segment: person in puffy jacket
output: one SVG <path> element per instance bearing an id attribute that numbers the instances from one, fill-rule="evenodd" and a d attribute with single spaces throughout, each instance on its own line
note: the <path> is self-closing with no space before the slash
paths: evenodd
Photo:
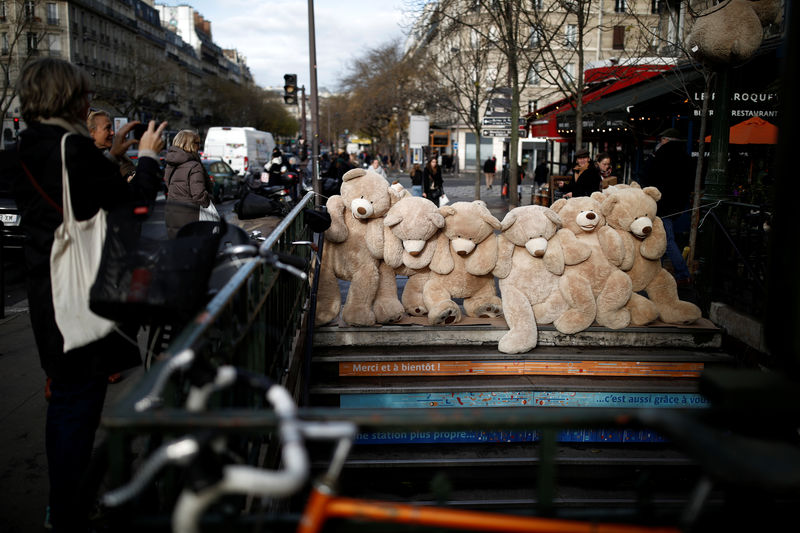
<path id="1" fill-rule="evenodd" d="M 169 237 L 174 238 L 177 234 L 179 229 L 186 224 L 199 220 L 199 207 L 209 207 L 213 192 L 213 186 L 205 168 L 200 160 L 198 152 L 201 140 L 198 134 L 191 130 L 182 130 L 174 138 L 165 158 L 166 164 L 164 178 L 168 186 L 168 200 L 165 211 L 165 220 Z"/>

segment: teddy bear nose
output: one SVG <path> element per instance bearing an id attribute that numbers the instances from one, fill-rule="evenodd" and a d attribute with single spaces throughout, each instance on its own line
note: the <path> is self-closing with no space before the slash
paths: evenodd
<path id="1" fill-rule="evenodd" d="M 468 253 L 464 250 L 461 250 L 456 253 L 460 256 L 466 256 L 467 254 Z"/>
<path id="2" fill-rule="evenodd" d="M 535 257 L 539 258 L 544 256 L 545 252 L 542 250 L 536 250 L 533 255 Z"/>
<path id="3" fill-rule="evenodd" d="M 592 212 L 590 212 L 586 214 L 586 218 L 590 220 L 594 220 L 596 218 L 596 214 Z"/>
<path id="4" fill-rule="evenodd" d="M 645 235 L 649 235 L 652 231 L 652 228 L 650 227 L 644 227 L 642 230 L 642 231 Z"/>
<path id="5" fill-rule="evenodd" d="M 364 207 L 359 207 L 357 210 L 357 211 L 360 215 L 364 215 L 368 212 L 367 211 Z"/>
<path id="6" fill-rule="evenodd" d="M 419 251 L 412 251 L 414 252 L 409 252 L 409 253 L 412 257 L 416 257 L 420 255 L 422 253 Z"/>

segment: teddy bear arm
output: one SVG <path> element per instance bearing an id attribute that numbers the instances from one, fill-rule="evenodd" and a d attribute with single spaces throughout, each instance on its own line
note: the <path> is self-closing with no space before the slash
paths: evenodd
<path id="1" fill-rule="evenodd" d="M 605 226 L 598 229 L 598 240 L 605 255 L 609 262 L 618 267 L 622 264 L 625 256 L 625 247 L 621 236 L 612 227 Z"/>
<path id="2" fill-rule="evenodd" d="M 510 273 L 512 265 L 512 258 L 515 245 L 502 235 L 497 237 L 498 255 L 497 261 L 493 271 L 493 275 L 499 278 L 506 278 Z"/>
<path id="3" fill-rule="evenodd" d="M 640 254 L 647 259 L 654 260 L 660 259 L 666 251 L 667 241 L 666 234 L 661 217 L 654 217 L 652 232 L 643 241 L 640 247 Z"/>
<path id="4" fill-rule="evenodd" d="M 451 254 L 449 238 L 443 232 L 439 234 L 436 243 L 436 249 L 433 257 L 430 263 L 430 269 L 439 274 L 445 275 L 451 272 L 454 268 L 454 261 Z"/>
<path id="5" fill-rule="evenodd" d="M 384 249 L 383 256 L 386 263 L 393 268 L 397 268 L 402 265 L 403 253 L 403 247 L 402 240 L 395 236 L 390 228 L 384 227 Z"/>
<path id="6" fill-rule="evenodd" d="M 565 265 L 576 265 L 588 259 L 591 254 L 591 248 L 578 240 L 573 232 L 568 229 L 562 229 L 557 232 L 556 237 L 562 251 Z"/>
<path id="7" fill-rule="evenodd" d="M 548 271 L 555 275 L 559 276 L 564 273 L 565 265 L 565 258 L 563 248 L 558 238 L 553 238 L 548 242 L 546 251 L 543 257 L 544 264 Z"/>
<path id="8" fill-rule="evenodd" d="M 371 256 L 376 259 L 383 259 L 384 247 L 384 227 L 382 219 L 373 219 L 368 222 L 365 234 L 365 239 L 367 248 Z"/>
<path id="9" fill-rule="evenodd" d="M 331 217 L 331 225 L 325 232 L 326 239 L 332 242 L 341 243 L 347 239 L 349 232 L 344 219 L 345 207 L 343 199 L 340 195 L 335 195 L 330 197 L 326 204 L 327 210 Z"/>
<path id="10" fill-rule="evenodd" d="M 498 255 L 498 248 L 496 235 L 492 234 L 477 245 L 475 249 L 465 262 L 465 267 L 468 273 L 475 275 L 482 275 L 489 274 L 494 268 L 497 263 Z"/>

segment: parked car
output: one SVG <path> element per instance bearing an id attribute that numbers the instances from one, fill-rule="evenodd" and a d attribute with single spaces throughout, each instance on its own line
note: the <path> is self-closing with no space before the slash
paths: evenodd
<path id="1" fill-rule="evenodd" d="M 2 221 L 2 246 L 6 249 L 21 249 L 23 244 L 24 236 L 20 227 L 21 216 L 14 199 L 11 195 L 9 190 L 7 195 L 5 191 L 0 191 L 0 221 Z"/>
<path id="2" fill-rule="evenodd" d="M 218 159 L 203 159 L 202 161 L 209 175 L 213 184 L 213 198 L 215 202 L 219 203 L 227 197 L 239 198 L 242 186 L 242 177 L 237 173 L 226 163 Z"/>

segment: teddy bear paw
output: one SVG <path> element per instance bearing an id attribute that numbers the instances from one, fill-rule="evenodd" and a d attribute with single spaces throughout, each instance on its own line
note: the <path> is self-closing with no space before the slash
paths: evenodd
<path id="1" fill-rule="evenodd" d="M 424 316 L 428 313 L 427 308 L 421 305 L 417 305 L 415 306 L 406 308 L 405 312 L 412 316 Z"/>
<path id="2" fill-rule="evenodd" d="M 450 324 L 457 322 L 461 320 L 461 313 L 457 306 L 451 302 L 452 305 L 448 305 L 443 309 L 435 313 L 431 312 L 429 314 L 429 323 L 433 325 Z"/>
<path id="3" fill-rule="evenodd" d="M 500 340 L 498 344 L 498 350 L 503 353 L 525 353 L 536 347 L 537 341 L 537 335 L 536 330 L 532 332 L 528 331 L 523 334 L 517 332 L 509 331 Z"/>
<path id="4" fill-rule="evenodd" d="M 498 304 L 494 303 L 487 303 L 482 305 L 477 308 L 475 313 L 477 317 L 484 318 L 493 318 L 498 317 L 502 315 L 502 306 Z"/>

